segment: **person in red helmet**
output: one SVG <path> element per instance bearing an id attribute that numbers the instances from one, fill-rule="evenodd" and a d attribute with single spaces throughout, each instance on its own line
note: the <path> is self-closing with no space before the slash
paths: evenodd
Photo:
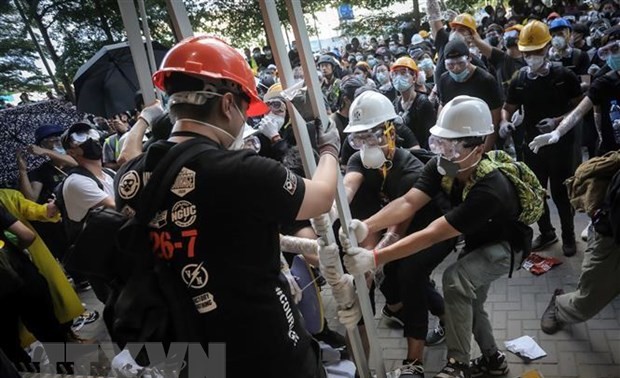
<path id="1" fill-rule="evenodd" d="M 117 208 L 136 208 L 143 193 L 144 180 L 172 147 L 191 138 L 200 138 L 209 148 L 185 164 L 172 187 L 160 189 L 166 191 L 165 198 L 158 209 L 157 224 L 149 225 L 151 235 L 166 234 L 173 250 L 160 251 L 157 243 L 153 243 L 155 256 L 167 262 L 193 302 L 204 333 L 199 339 L 204 347 L 211 343 L 226 343 L 226 377 L 249 376 L 309 378 L 323 377 L 324 373 L 313 341 L 302 325 L 287 283 L 279 278 L 280 267 L 279 228 L 281 223 L 312 218 L 328 212 L 335 198 L 338 166 L 339 136 L 335 127 L 324 127 L 318 137 L 319 162 L 314 178 L 306 179 L 296 175 L 274 160 L 261 157 L 253 151 L 243 148 L 243 135 L 246 117 L 264 114 L 269 109 L 258 96 L 251 69 L 241 54 L 217 37 L 199 36 L 183 40 L 170 50 L 153 78 L 155 85 L 169 96 L 169 114 L 174 125 L 169 139 L 152 145 L 146 153 L 124 165 L 118 173 Z M 122 185 L 124 175 L 134 177 L 130 188 Z"/>

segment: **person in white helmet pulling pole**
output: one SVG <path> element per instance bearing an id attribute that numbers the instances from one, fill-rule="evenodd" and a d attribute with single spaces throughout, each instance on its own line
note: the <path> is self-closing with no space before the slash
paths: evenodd
<path id="1" fill-rule="evenodd" d="M 448 193 L 453 208 L 424 228 L 386 247 L 369 250 L 359 247 L 352 248 L 347 238 L 341 234 L 341 241 L 347 254 L 344 259 L 348 271 L 354 274 L 375 270 L 377 266 L 413 255 L 444 241 L 463 234 L 465 238 L 465 248 L 459 259 L 447 268 L 443 276 L 446 320 L 446 335 L 448 351 L 448 363 L 435 377 L 442 378 L 479 376 L 483 374 L 492 375 L 505 375 L 508 371 L 505 355 L 499 351 L 492 333 L 492 327 L 484 307 L 490 285 L 495 280 L 509 273 L 511 268 L 511 247 L 509 241 L 513 236 L 513 222 L 517 221 L 520 210 L 518 193 L 508 178 L 497 169 L 490 169 L 492 163 L 484 151 L 485 138 L 494 132 L 491 113 L 487 105 L 480 99 L 468 96 L 458 96 L 444 106 L 435 126 L 430 129 L 429 147 L 438 155 L 427 163 L 420 177 L 409 191 L 401 197 L 392 201 L 379 212 L 363 222 L 351 222 L 358 241 L 362 241 L 369 235 L 409 219 L 419 217 L 420 210 L 442 191 Z M 471 336 L 472 332 L 483 354 L 470 363 Z"/>

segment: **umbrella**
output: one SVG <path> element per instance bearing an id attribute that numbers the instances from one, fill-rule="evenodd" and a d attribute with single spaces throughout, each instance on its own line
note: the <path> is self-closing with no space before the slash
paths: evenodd
<path id="1" fill-rule="evenodd" d="M 75 89 L 77 102 L 77 109 L 84 112 L 110 118 L 114 115 L 135 108 L 135 93 L 140 89 L 128 42 L 105 46 L 79 68 L 74 78 L 73 83 Z M 153 42 L 152 46 L 156 63 L 159 66 L 168 49 L 159 43 Z M 144 67 L 145 71 L 150 68 Z"/>

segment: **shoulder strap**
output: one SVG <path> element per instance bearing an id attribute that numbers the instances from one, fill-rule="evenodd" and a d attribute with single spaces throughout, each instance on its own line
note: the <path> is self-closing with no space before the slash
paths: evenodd
<path id="1" fill-rule="evenodd" d="M 157 167 L 152 173 L 146 186 L 143 191 L 135 216 L 140 222 L 147 223 L 154 216 L 170 187 L 174 182 L 179 172 L 187 162 L 196 156 L 210 149 L 216 148 L 209 144 L 201 137 L 196 137 L 173 146 L 158 163 Z M 157 183 L 151 185 L 153 182 Z"/>
<path id="2" fill-rule="evenodd" d="M 99 188 L 99 189 L 103 190 L 103 185 L 99 179 L 91 172 L 87 169 L 80 166 L 76 166 L 70 170 L 67 177 L 72 174 L 77 174 L 88 177 L 89 178 L 96 182 L 96 183 Z"/>

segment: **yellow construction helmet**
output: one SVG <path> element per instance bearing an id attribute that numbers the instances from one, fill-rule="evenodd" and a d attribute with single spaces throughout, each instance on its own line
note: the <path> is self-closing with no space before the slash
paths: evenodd
<path id="1" fill-rule="evenodd" d="M 476 33 L 477 28 L 475 19 L 472 15 L 465 13 L 463 13 L 456 16 L 453 21 L 450 22 L 450 27 L 453 28 L 456 26 L 463 26 L 468 28 L 473 32 L 471 33 Z"/>
<path id="2" fill-rule="evenodd" d="M 262 100 L 267 101 L 274 98 L 279 97 L 283 89 L 282 84 L 278 82 L 278 83 L 273 84 L 268 90 L 266 94 L 264 96 Z"/>
<path id="3" fill-rule="evenodd" d="M 552 39 L 547 25 L 541 21 L 535 20 L 525 25 L 519 35 L 518 46 L 519 51 L 525 52 L 539 50 L 545 47 Z"/>
<path id="4" fill-rule="evenodd" d="M 398 58 L 392 65 L 390 69 L 392 71 L 402 67 L 407 68 L 416 72 L 418 72 L 418 67 L 414 60 L 411 57 L 405 56 Z"/>

